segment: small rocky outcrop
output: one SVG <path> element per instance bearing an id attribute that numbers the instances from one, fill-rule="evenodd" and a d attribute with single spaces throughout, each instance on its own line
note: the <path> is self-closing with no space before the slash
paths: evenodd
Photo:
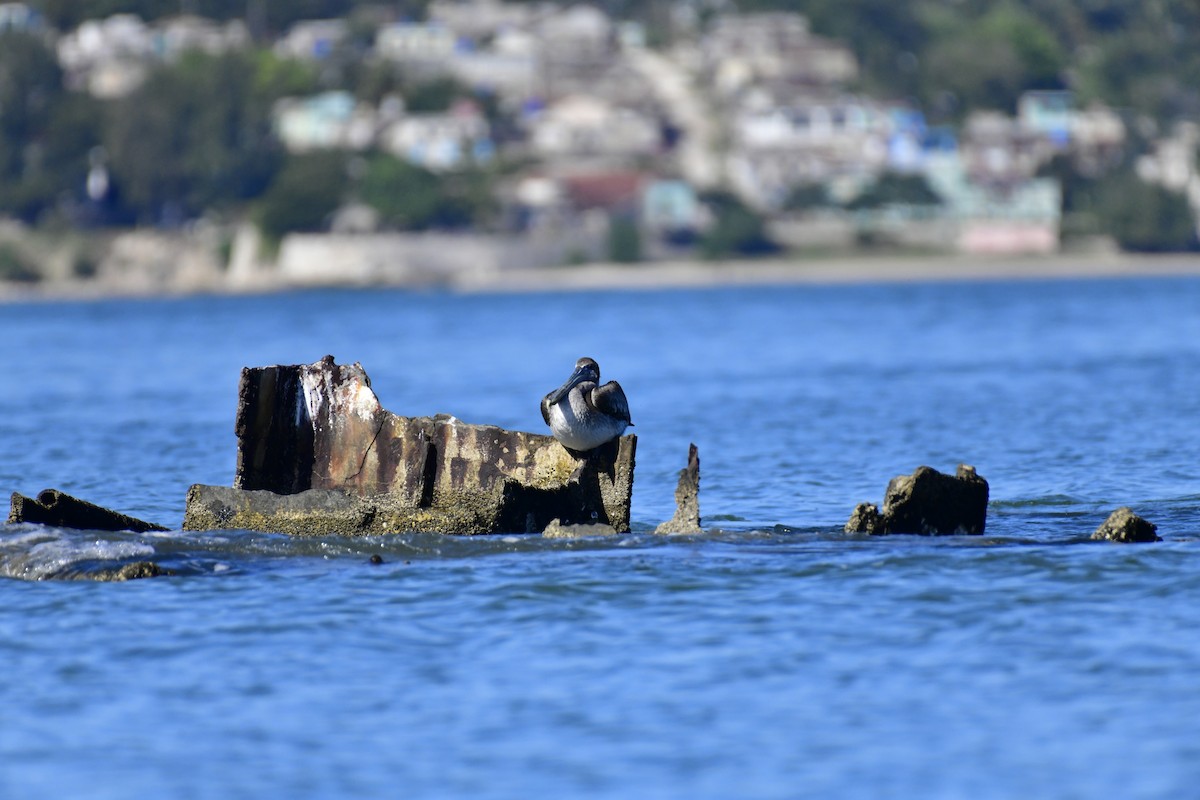
<path id="1" fill-rule="evenodd" d="M 985 529 L 989 489 L 987 481 L 977 474 L 973 466 L 959 465 L 954 476 L 947 475 L 927 466 L 918 467 L 911 475 L 894 477 L 887 486 L 882 513 L 873 504 L 863 503 L 857 506 L 844 529 L 847 533 L 944 535 L 957 534 L 982 534 Z"/>
<path id="2" fill-rule="evenodd" d="M 580 455 L 566 450 L 553 437 L 465 423 L 449 416 L 402 417 L 383 409 L 361 364 L 339 365 L 329 356 L 313 364 L 243 369 L 235 428 L 238 444 L 234 488 L 194 485 L 189 492 L 183 528 L 190 530 L 236 528 L 304 534 L 358 534 L 415 531 L 466 534 L 543 531 L 554 518 L 565 524 L 606 524 L 621 532 L 629 529 L 636 436 L 625 436 Z"/>
<path id="3" fill-rule="evenodd" d="M 844 531 L 848 533 L 864 533 L 875 535 L 884 533 L 882 526 L 882 518 L 876 505 L 869 503 L 860 503 L 855 508 L 850 518 L 844 527 Z"/>
<path id="4" fill-rule="evenodd" d="M 686 468 L 680 470 L 675 496 L 677 508 L 672 519 L 662 523 L 655 530 L 655 534 L 694 534 L 702 532 L 699 505 L 699 483 L 700 479 L 698 449 L 693 442 L 689 447 L 688 462 Z"/>
<path id="5" fill-rule="evenodd" d="M 1122 507 L 1115 510 L 1099 527 L 1090 538 L 1094 540 L 1106 540 L 1123 543 L 1133 543 L 1156 542 L 1162 540 L 1157 534 L 1157 526 L 1136 515 L 1129 507 Z"/>
<path id="6" fill-rule="evenodd" d="M 150 531 L 167 531 L 165 527 L 116 512 L 82 500 L 55 489 L 46 489 L 39 493 L 36 498 L 30 498 L 14 492 L 11 497 L 8 524 L 32 523 L 84 530 L 129 531 L 140 533 Z"/>

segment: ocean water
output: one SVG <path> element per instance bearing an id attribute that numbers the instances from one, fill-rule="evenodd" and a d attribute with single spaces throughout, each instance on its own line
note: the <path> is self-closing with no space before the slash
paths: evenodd
<path id="1" fill-rule="evenodd" d="M 361 539 L 303 539 L 249 532 L 125 534 L 0 525 L 0 797 L 646 797 L 1178 798 L 1196 795 L 1200 760 L 1200 278 L 1164 278 L 470 295 L 428 291 L 320 291 L 261 296 L 0 305 L 5 374 L 0 380 L 0 490 L 33 494 L 48 486 L 178 529 L 189 484 L 233 482 L 237 383 L 241 367 L 312 362 L 327 354 L 364 365 L 385 408 L 404 415 L 450 413 L 466 421 L 543 432 L 537 401 L 588 354 L 626 389 L 639 441 L 630 536 L 553 542 L 525 534 L 467 538 L 407 534 Z M 975 537 L 855 537 L 840 532 L 856 502 L 880 502 L 888 479 L 925 464 L 947 471 L 972 463 L 991 485 L 987 534 Z M 649 532 L 673 512 L 673 488 L 691 441 L 699 445 L 704 536 L 661 538 Z M 37 579 L 109 562 L 147 559 L 176 570 L 178 576 L 118 584 Z M 1087 539 L 1109 512 L 1125 504 L 1158 525 L 1161 544 L 1117 545 Z"/>

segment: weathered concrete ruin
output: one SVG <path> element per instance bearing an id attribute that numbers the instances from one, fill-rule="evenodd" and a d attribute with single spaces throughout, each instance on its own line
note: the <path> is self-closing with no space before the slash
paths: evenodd
<path id="1" fill-rule="evenodd" d="M 699 483 L 700 479 L 698 449 L 693 442 L 689 447 L 688 463 L 686 467 L 679 472 L 679 478 L 675 492 L 676 510 L 671 520 L 661 523 L 654 532 L 658 534 L 695 534 L 702 533 L 699 505 Z"/>
<path id="2" fill-rule="evenodd" d="M 189 490 L 183 529 L 246 529 L 304 534 L 357 534 L 420 531 L 465 534 L 542 531 L 556 518 L 563 524 L 603 524 L 628 532 L 637 437 L 625 436 L 582 454 L 573 453 L 548 436 L 464 423 L 450 416 L 404 418 L 383 409 L 361 365 L 337 365 L 329 355 L 315 364 L 243 369 L 235 427 L 238 443 L 234 488 L 195 485 Z"/>
<path id="3" fill-rule="evenodd" d="M 1095 540 L 1106 540 L 1123 543 L 1133 543 L 1156 542 L 1162 540 L 1157 534 L 1157 526 L 1140 517 L 1127 507 L 1122 507 L 1115 510 L 1099 527 L 1090 537 Z"/>
<path id="4" fill-rule="evenodd" d="M 79 499 L 55 489 L 44 489 L 34 499 L 14 492 L 11 497 L 8 523 L 34 523 L 76 529 L 141 532 L 154 531 L 167 531 L 165 527 L 116 512 Z"/>
<path id="5" fill-rule="evenodd" d="M 982 534 L 985 529 L 989 489 L 987 481 L 977 474 L 973 466 L 959 465 L 954 476 L 946 475 L 928 466 L 921 466 L 910 475 L 894 477 L 887 486 L 882 513 L 874 504 L 862 503 L 857 506 L 845 527 L 846 533 L 943 535 L 960 534 Z"/>

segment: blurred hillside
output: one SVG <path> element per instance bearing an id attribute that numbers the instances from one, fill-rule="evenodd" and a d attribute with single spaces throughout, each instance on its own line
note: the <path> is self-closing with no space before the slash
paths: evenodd
<path id="1" fill-rule="evenodd" d="M 40 231 L 183 230 L 201 222 L 217 229 L 219 260 L 233 259 L 234 231 L 251 222 L 263 239 L 261 257 L 272 258 L 291 234 L 468 233 L 502 238 L 497 264 L 738 256 L 802 249 L 832 251 L 881 247 L 970 252 L 1045 253 L 1105 239 L 1133 251 L 1195 248 L 1200 104 L 1200 5 L 1186 1 L 938 0 L 900 4 L 879 0 L 666 0 L 571 3 L 423 0 L 380 3 L 349 0 L 44 0 L 0 4 L 0 216 Z M 0 279 L 32 275 L 25 255 L 0 232 Z M 84 278 L 98 267 L 76 257 L 67 271 Z"/>

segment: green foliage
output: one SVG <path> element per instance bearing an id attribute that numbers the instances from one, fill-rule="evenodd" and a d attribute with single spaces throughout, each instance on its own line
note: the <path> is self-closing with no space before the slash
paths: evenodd
<path id="1" fill-rule="evenodd" d="M 642 260 L 642 249 L 641 234 L 635 220 L 620 215 L 610 220 L 608 236 L 608 254 L 611 261 L 618 263 L 634 263 Z"/>
<path id="2" fill-rule="evenodd" d="M 251 88 L 255 96 L 267 101 L 289 96 L 301 96 L 316 93 L 321 89 L 319 76 L 314 66 L 310 63 L 278 56 L 269 49 L 255 51 L 247 56 L 250 60 L 253 79 Z"/>
<path id="3" fill-rule="evenodd" d="M 779 248 L 766 234 L 762 217 L 747 207 L 730 192 L 719 191 L 704 194 L 701 199 L 711 210 L 714 216 L 714 223 L 703 235 L 700 241 L 700 252 L 705 258 L 716 259 L 734 256 L 758 256 L 778 252 Z"/>
<path id="4" fill-rule="evenodd" d="M 378 155 L 369 160 L 359 190 L 362 199 L 378 211 L 384 224 L 398 230 L 453 229 L 486 225 L 488 217 L 493 212 L 489 175 L 474 169 L 441 176 L 392 156 Z"/>
<path id="5" fill-rule="evenodd" d="M 358 101 L 377 106 L 387 95 L 403 95 L 403 78 L 396 64 L 382 60 L 360 62 L 356 65 L 351 77 L 353 92 Z"/>
<path id="6" fill-rule="evenodd" d="M 271 132 L 269 110 L 273 99 L 272 80 L 261 78 L 255 67 L 261 63 L 242 53 L 217 56 L 191 53 L 175 64 L 154 71 L 137 91 L 116 104 L 105 131 L 104 142 L 109 155 L 112 176 L 124 198 L 143 220 L 161 222 L 193 217 L 212 207 L 220 207 L 258 196 L 270 182 L 283 155 Z"/>
<path id="7" fill-rule="evenodd" d="M 348 184 L 346 155 L 336 152 L 323 152 L 289 157 L 256 207 L 256 217 L 260 230 L 269 241 L 277 242 L 289 232 L 319 231 L 326 228 L 330 217 L 337 209 L 343 200 Z"/>
<path id="8" fill-rule="evenodd" d="M 82 195 L 87 167 L 87 153 L 98 141 L 97 104 L 89 98 L 63 90 L 61 71 L 52 52 L 40 38 L 21 33 L 0 33 L 0 214 L 8 213 L 31 223 L 56 206 L 61 198 Z"/>
<path id="9" fill-rule="evenodd" d="M 0 281 L 27 283 L 33 283 L 41 280 L 42 276 L 16 247 L 11 244 L 0 242 Z"/>
<path id="10" fill-rule="evenodd" d="M 1059 157 L 1048 164 L 1040 173 L 1058 179 L 1063 189 L 1063 236 L 1111 235 L 1124 250 L 1144 252 L 1169 252 L 1195 250 L 1197 245 L 1196 218 L 1185 196 L 1142 181 L 1129 164 L 1109 174 L 1094 178 L 1081 175 L 1069 160 Z"/>
<path id="11" fill-rule="evenodd" d="M 470 89 L 453 78 L 441 77 L 432 80 L 412 83 L 406 86 L 404 90 L 406 109 L 413 113 L 433 113 L 447 111 L 457 99 L 464 98 L 472 98 L 473 94 Z"/>
<path id="12" fill-rule="evenodd" d="M 940 205 L 942 200 L 933 190 L 922 175 L 885 172 L 877 181 L 846 205 L 849 210 L 877 209 L 889 206 L 921 206 Z"/>
<path id="13" fill-rule="evenodd" d="M 783 205 L 784 209 L 790 211 L 801 211 L 831 207 L 833 203 L 827 188 L 823 185 L 818 183 L 806 183 L 795 186 L 789 193 Z"/>
<path id="14" fill-rule="evenodd" d="M 950 94 L 955 104 L 952 110 L 961 111 L 979 108 L 988 108 L 1014 112 L 1019 94 L 1030 89 L 1060 88 L 1067 61 L 1065 50 L 1051 32 L 1034 16 L 1013 2 L 996 5 L 976 20 L 964 15 L 930 15 L 937 32 L 923 58 L 922 86 L 928 102 L 934 106 L 938 101 L 937 95 Z"/>
<path id="15" fill-rule="evenodd" d="M 1103 229 L 1109 232 L 1125 250 L 1140 252 L 1171 252 L 1193 250 L 1197 248 L 1196 218 L 1185 196 L 1142 181 L 1133 172 L 1123 172 L 1100 182 L 1098 212 Z"/>

